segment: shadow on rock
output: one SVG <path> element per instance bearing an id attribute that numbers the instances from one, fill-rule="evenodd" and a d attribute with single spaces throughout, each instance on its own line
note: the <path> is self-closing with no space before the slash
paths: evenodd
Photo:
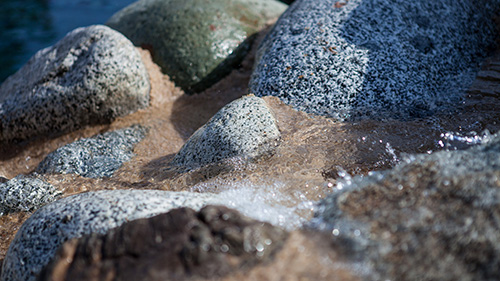
<path id="1" fill-rule="evenodd" d="M 239 269 L 250 268 L 257 264 L 271 260 L 285 242 L 288 234 L 284 231 L 269 224 L 256 221 L 243 216 L 236 211 L 224 207 L 208 206 L 197 212 L 188 208 L 180 208 L 152 218 L 133 221 L 114 229 L 103 235 L 94 234 L 66 242 L 59 250 L 55 258 L 43 270 L 38 280 L 103 280 L 110 276 L 117 280 L 184 280 L 192 278 L 214 278 L 222 276 Z"/>

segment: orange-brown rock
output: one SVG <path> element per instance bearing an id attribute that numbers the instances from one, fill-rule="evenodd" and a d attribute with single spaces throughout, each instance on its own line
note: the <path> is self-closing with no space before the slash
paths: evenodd
<path id="1" fill-rule="evenodd" d="M 269 260 L 278 252 L 288 236 L 287 232 L 271 225 L 250 219 L 233 210 L 224 207 L 208 206 L 197 212 L 188 208 L 180 208 L 152 218 L 135 220 L 110 231 L 104 235 L 95 234 L 68 241 L 62 246 L 53 261 L 47 265 L 40 275 L 39 280 L 183 280 L 193 278 L 212 278 L 225 275 L 237 269 L 244 269 Z"/>

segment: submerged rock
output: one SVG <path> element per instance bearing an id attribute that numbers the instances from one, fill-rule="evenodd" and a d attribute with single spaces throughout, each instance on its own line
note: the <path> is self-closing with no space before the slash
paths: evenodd
<path id="1" fill-rule="evenodd" d="M 51 134 L 58 134 L 79 128 L 85 125 L 110 122 L 117 117 L 128 114 L 148 105 L 150 87 L 148 75 L 139 53 L 127 38 L 106 26 L 97 25 L 73 30 L 55 45 L 39 51 L 17 72 L 5 80 L 0 87 L 0 142 L 31 138 L 38 135 Z"/>
<path id="2" fill-rule="evenodd" d="M 111 177 L 115 170 L 119 169 L 123 163 L 129 161 L 134 155 L 133 150 L 134 146 L 144 138 L 146 133 L 146 129 L 138 125 L 131 127 L 106 133 L 90 138 L 82 139 L 62 147 L 51 153 L 41 162 L 37 168 L 37 172 L 44 174 L 49 173 L 76 174 L 86 177 L 92 178 Z"/>
<path id="3" fill-rule="evenodd" d="M 333 240 L 340 241 L 348 254 L 368 259 L 374 266 L 374 270 L 386 279 L 397 280 L 494 280 L 500 278 L 500 234 L 498 230 L 498 222 L 500 218 L 500 135 L 487 143 L 464 151 L 444 151 L 426 155 L 411 156 L 391 170 L 383 172 L 377 172 L 365 177 L 346 178 L 337 186 L 335 191 L 320 203 L 317 215 L 321 222 L 326 222 L 333 235 Z"/>
<path id="4" fill-rule="evenodd" d="M 500 5 L 499 0 L 491 1 L 448 0 L 442 1 L 425 0 L 421 1 L 353 0 L 347 1 L 301 0 L 295 2 L 282 16 L 260 46 L 258 58 L 250 84 L 250 92 L 260 96 L 274 95 L 298 109 L 311 113 L 342 119 L 361 117 L 383 118 L 387 117 L 400 118 L 422 117 L 447 108 L 455 108 L 473 79 L 481 60 L 488 54 L 489 48 L 494 46 L 497 35 L 492 17 Z"/>
<path id="5" fill-rule="evenodd" d="M 203 126 L 196 131 L 187 141 L 174 158 L 173 165 L 194 168 L 213 163 L 233 157 L 238 156 L 254 158 L 272 150 L 275 146 L 280 137 L 280 132 L 276 124 L 276 121 L 271 111 L 264 100 L 252 95 L 248 95 L 230 103 L 224 107 L 218 112 Z"/>
<path id="6" fill-rule="evenodd" d="M 170 76 L 178 86 L 189 92 L 198 92 L 210 86 L 230 72 L 233 67 L 241 61 L 248 51 L 252 40 L 252 35 L 264 27 L 269 20 L 277 18 L 286 9 L 286 5 L 274 0 L 215 0 L 211 1 L 199 0 L 140 0 L 121 10 L 111 17 L 107 23 L 111 27 L 121 32 L 135 44 L 152 50 L 154 61 L 162 67 L 162 71 Z"/>
<path id="7" fill-rule="evenodd" d="M 117 280 L 183 280 L 187 278 L 213 278 L 220 277 L 236 270 L 246 269 L 260 262 L 267 261 L 284 243 L 288 234 L 279 228 L 244 217 L 236 211 L 224 207 L 208 206 L 197 212 L 188 208 L 181 208 L 147 219 L 141 219 L 129 222 L 104 234 L 94 234 L 68 241 L 60 248 L 55 257 L 43 270 L 38 280 L 107 280 L 104 276 L 112 276 Z"/>
<path id="8" fill-rule="evenodd" d="M 46 204 L 53 202 L 57 197 L 61 195 L 61 192 L 51 185 L 38 178 L 25 176 L 20 175 L 4 183 L 0 183 L 0 216 L 4 215 L 11 212 L 30 212 L 35 210 Z"/>
<path id="9" fill-rule="evenodd" d="M 58 248 L 67 240 L 93 233 L 105 234 L 108 230 L 119 226 L 126 222 L 137 219 L 151 217 L 178 207 L 188 207 L 198 210 L 203 206 L 212 203 L 214 195 L 208 194 L 146 190 L 114 190 L 110 191 L 101 191 L 79 194 L 59 200 L 40 209 L 27 220 L 19 230 L 11 244 L 4 261 L 0 280 L 34 280 L 42 268 L 49 263 Z"/>

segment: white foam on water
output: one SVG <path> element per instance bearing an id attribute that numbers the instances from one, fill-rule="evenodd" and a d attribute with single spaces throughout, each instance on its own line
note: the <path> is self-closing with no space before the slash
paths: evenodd
<path id="1" fill-rule="evenodd" d="M 441 139 L 438 141 L 438 145 L 446 150 L 458 150 L 466 148 L 471 145 L 476 145 L 483 144 L 489 142 L 492 138 L 492 134 L 488 131 L 490 130 L 486 130 L 481 133 L 478 133 L 474 131 L 466 132 L 467 133 L 459 132 L 445 132 L 440 135 Z"/>
<path id="2" fill-rule="evenodd" d="M 255 183 L 248 180 L 243 180 L 239 181 L 223 181 L 206 183 L 202 183 L 192 187 L 193 191 L 210 192 L 218 193 L 218 203 L 227 207 L 236 209 L 243 214 L 254 219 L 270 223 L 288 230 L 292 230 L 300 228 L 303 224 L 309 220 L 312 213 L 315 202 L 307 199 L 306 194 L 299 191 L 290 194 L 282 191 L 286 188 L 286 183 L 276 180 L 259 183 Z"/>

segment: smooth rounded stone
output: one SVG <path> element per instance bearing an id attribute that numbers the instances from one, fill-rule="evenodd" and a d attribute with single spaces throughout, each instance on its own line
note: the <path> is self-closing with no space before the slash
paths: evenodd
<path id="1" fill-rule="evenodd" d="M 363 177 L 346 177 L 335 187 L 333 192 L 320 202 L 316 213 L 315 226 L 326 228 L 332 235 L 333 240 L 344 248 L 344 252 L 373 265 L 374 274 L 382 275 L 379 280 L 496 280 L 500 275 L 500 233 L 497 228 L 500 215 L 500 135 L 496 135 L 484 144 L 462 151 L 444 151 L 426 155 L 409 156 L 391 170 L 383 172 L 375 172 Z"/>
<path id="2" fill-rule="evenodd" d="M 0 142 L 31 138 L 38 135 L 51 134 L 60 134 L 90 124 L 98 124 L 110 122 L 117 117 L 129 114 L 141 108 L 148 106 L 150 86 L 148 74 L 139 53 L 130 41 L 121 34 L 105 26 L 97 25 L 88 27 L 75 29 L 54 45 L 38 52 L 17 72 L 5 80 L 0 87 Z"/>
<path id="3" fill-rule="evenodd" d="M 258 49 L 257 61 L 250 83 L 250 92 L 260 96 L 274 95 L 299 110 L 343 120 L 365 117 L 377 118 L 399 118 L 404 119 L 426 116 L 444 110 L 451 110 L 459 105 L 465 91 L 472 82 L 480 63 L 494 45 L 497 35 L 493 18 L 494 12 L 500 4 L 499 0 L 489 1 L 451 0 L 438 1 L 430 0 L 409 1 L 369 0 L 332 1 L 326 0 L 298 0 L 284 13 Z"/>
<path id="4" fill-rule="evenodd" d="M 233 271 L 250 268 L 259 263 L 268 262 L 287 240 L 287 232 L 279 228 L 243 216 L 236 211 L 222 206 L 206 206 L 198 212 L 188 208 L 181 208 L 150 218 L 131 221 L 104 234 L 93 234 L 68 241 L 58 250 L 55 257 L 42 271 L 38 280 L 109 280 L 105 276 L 113 276 L 113 280 L 181 280 L 199 278 L 215 278 L 224 276 Z"/>
<path id="5" fill-rule="evenodd" d="M 276 121 L 270 109 L 264 100 L 253 95 L 247 95 L 228 104 L 219 111 L 203 126 L 196 131 L 186 142 L 174 158 L 172 162 L 173 165 L 194 168 L 213 163 L 216 163 L 229 158 L 238 156 L 250 159 L 257 157 L 271 151 L 276 146 L 281 134 L 276 124 Z"/>
<path id="6" fill-rule="evenodd" d="M 214 201 L 214 194 L 207 194 L 184 192 L 176 192 L 149 190 L 111 190 L 85 193 L 72 196 L 59 200 L 40 209 L 31 216 L 21 227 L 11 244 L 5 258 L 0 280 L 34 280 L 42 268 L 49 263 L 58 248 L 66 241 L 70 239 L 93 233 L 104 234 L 109 230 L 132 220 L 151 217 L 181 207 L 187 207 L 197 210 Z"/>
<path id="7" fill-rule="evenodd" d="M 198 92 L 212 85 L 226 75 L 241 61 L 248 51 L 254 34 L 264 27 L 268 21 L 277 18 L 288 6 L 275 0 L 214 0 L 210 1 L 200 0 L 140 0 L 123 9 L 112 16 L 106 24 L 124 34 L 136 45 L 151 49 L 154 61 L 161 67 L 163 72 L 169 75 L 176 85 L 188 92 Z"/>
<path id="8" fill-rule="evenodd" d="M 58 149 L 48 155 L 39 165 L 36 171 L 42 174 L 52 173 L 71 174 L 77 174 L 86 177 L 92 178 L 111 177 L 115 171 L 121 167 L 123 163 L 128 161 L 136 155 L 133 152 L 134 146 L 145 137 L 147 129 L 139 125 L 135 125 L 127 128 L 109 132 L 89 138 L 79 140 Z"/>
<path id="9" fill-rule="evenodd" d="M 13 212 L 30 212 L 56 200 L 61 194 L 61 192 L 51 185 L 38 178 L 20 175 L 4 183 L 0 183 L 0 216 Z"/>

